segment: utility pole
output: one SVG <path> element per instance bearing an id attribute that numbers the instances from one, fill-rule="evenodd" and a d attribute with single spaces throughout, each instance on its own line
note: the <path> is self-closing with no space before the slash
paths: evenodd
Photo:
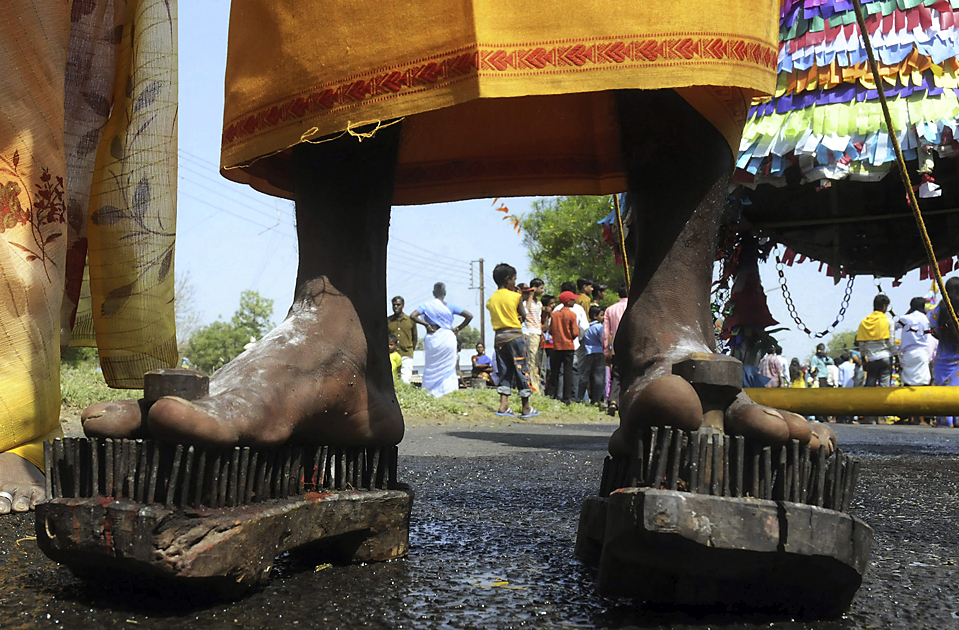
<path id="1" fill-rule="evenodd" d="M 485 345 L 485 287 L 484 264 L 484 259 L 481 258 L 477 261 L 471 261 L 471 280 L 472 278 L 472 262 L 478 262 L 479 276 L 478 286 L 475 286 L 475 282 L 471 282 L 471 289 L 479 289 L 479 297 L 480 341 Z"/>

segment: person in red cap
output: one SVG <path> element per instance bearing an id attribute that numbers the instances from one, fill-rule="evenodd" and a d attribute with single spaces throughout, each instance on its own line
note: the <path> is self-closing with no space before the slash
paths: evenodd
<path id="1" fill-rule="evenodd" d="M 559 302 L 568 308 L 553 311 L 549 332 L 553 339 L 553 351 L 550 363 L 550 379 L 547 394 L 556 398 L 558 381 L 561 373 L 563 380 L 562 402 L 567 405 L 571 404 L 571 400 L 573 381 L 572 369 L 575 346 L 574 341 L 579 335 L 579 328 L 576 315 L 571 307 L 576 301 L 577 295 L 570 291 L 563 291 L 559 297 Z"/>

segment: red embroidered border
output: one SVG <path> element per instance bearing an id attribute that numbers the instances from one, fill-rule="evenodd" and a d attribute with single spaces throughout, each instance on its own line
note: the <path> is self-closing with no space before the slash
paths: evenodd
<path id="1" fill-rule="evenodd" d="M 221 140 L 225 147 L 239 138 L 255 134 L 282 123 L 296 120 L 311 114 L 325 114 L 357 104 L 373 97 L 399 95 L 403 92 L 437 86 L 482 73 L 519 72 L 526 74 L 568 72 L 628 65 L 646 66 L 658 64 L 669 65 L 679 61 L 699 63 L 726 60 L 761 66 L 775 73 L 778 48 L 758 42 L 724 36 L 681 37 L 651 38 L 557 45 L 548 46 L 480 49 L 452 55 L 448 57 L 345 82 L 337 86 L 318 88 L 280 104 L 262 109 L 226 126 Z"/>

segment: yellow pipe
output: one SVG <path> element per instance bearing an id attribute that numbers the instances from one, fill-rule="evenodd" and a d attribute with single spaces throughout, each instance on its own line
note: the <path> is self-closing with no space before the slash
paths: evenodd
<path id="1" fill-rule="evenodd" d="M 959 387 L 944 386 L 918 387 L 796 388 L 745 388 L 745 392 L 757 403 L 779 409 L 791 411 L 805 416 L 818 415 L 890 415 L 903 417 L 924 415 L 935 416 L 959 416 Z"/>

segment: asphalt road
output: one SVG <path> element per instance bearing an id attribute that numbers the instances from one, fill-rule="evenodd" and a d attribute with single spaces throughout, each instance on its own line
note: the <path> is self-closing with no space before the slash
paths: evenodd
<path id="1" fill-rule="evenodd" d="M 959 431 L 921 427 L 836 427 L 845 450 L 864 462 L 852 512 L 875 528 L 875 545 L 870 569 L 849 613 L 836 621 L 805 623 L 759 617 L 743 619 L 652 610 L 632 601 L 601 598 L 595 592 L 592 573 L 571 556 L 582 498 L 595 494 L 611 425 L 462 425 L 412 427 L 401 447 L 400 477 L 416 489 L 409 558 L 377 565 L 318 568 L 297 563 L 295 555 L 279 560 L 269 585 L 236 602 L 227 603 L 181 593 L 174 596 L 157 586 L 132 584 L 108 587 L 80 581 L 45 558 L 32 540 L 19 540 L 33 535 L 33 516 L 0 517 L 0 628 L 300 628 L 632 628 L 959 628 Z"/>

